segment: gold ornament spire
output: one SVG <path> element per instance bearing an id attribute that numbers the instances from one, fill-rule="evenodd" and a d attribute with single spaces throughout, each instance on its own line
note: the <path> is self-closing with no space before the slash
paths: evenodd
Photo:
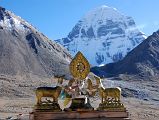
<path id="1" fill-rule="evenodd" d="M 70 64 L 70 71 L 73 77 L 77 79 L 80 79 L 81 80 L 86 78 L 90 71 L 90 65 L 88 61 L 81 52 L 78 52 L 73 59 Z"/>

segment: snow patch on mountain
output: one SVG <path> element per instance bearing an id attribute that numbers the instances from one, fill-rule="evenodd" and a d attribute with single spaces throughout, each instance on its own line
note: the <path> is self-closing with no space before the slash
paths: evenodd
<path id="1" fill-rule="evenodd" d="M 79 51 L 83 53 L 93 66 L 116 62 L 124 58 L 127 53 L 129 52 L 138 45 L 146 38 L 145 34 L 138 30 L 133 19 L 120 13 L 117 9 L 110 7 L 104 5 L 104 6 L 99 7 L 89 12 L 80 20 L 78 22 L 66 38 L 62 38 L 55 41 L 61 44 L 68 49 L 73 56 Z"/>
<path id="2" fill-rule="evenodd" d="M 4 15 L 3 18 L 0 19 L 0 26 L 4 27 L 2 28 L 5 29 L 13 30 L 14 29 L 19 30 L 25 32 L 30 30 L 26 27 L 27 26 L 20 21 L 24 21 L 19 17 L 15 16 L 14 14 L 9 11 L 7 11 L 8 15 Z M 29 25 L 26 21 L 25 23 L 28 25 Z"/>

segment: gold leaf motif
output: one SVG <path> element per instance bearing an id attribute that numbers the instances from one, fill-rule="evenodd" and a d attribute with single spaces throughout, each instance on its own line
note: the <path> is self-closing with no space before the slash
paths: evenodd
<path id="1" fill-rule="evenodd" d="M 90 71 L 90 65 L 88 61 L 81 52 L 78 52 L 71 62 L 70 65 L 70 71 L 73 77 L 79 79 L 85 79 L 89 73 Z"/>

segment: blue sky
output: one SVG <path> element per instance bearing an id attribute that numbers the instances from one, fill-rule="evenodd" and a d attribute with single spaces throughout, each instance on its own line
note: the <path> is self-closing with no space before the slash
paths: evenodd
<path id="1" fill-rule="evenodd" d="M 129 16 L 133 17 L 136 23 L 140 30 L 142 30 L 147 36 L 152 34 L 154 32 L 159 29 L 159 13 L 158 15 L 159 7 L 159 0 L 0 0 L 0 6 L 4 7 L 9 10 L 13 12 L 17 15 L 22 17 L 22 18 L 26 20 L 51 39 L 56 39 L 64 37 L 70 32 L 73 27 L 77 22 L 80 19 L 89 11 L 93 9 L 102 5 L 105 5 L 117 8 L 120 12 L 128 16 Z"/>

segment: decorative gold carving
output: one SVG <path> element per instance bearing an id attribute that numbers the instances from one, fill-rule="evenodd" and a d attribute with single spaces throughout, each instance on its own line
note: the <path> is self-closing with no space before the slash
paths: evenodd
<path id="1" fill-rule="evenodd" d="M 83 55 L 81 52 L 78 52 L 72 61 L 71 60 L 70 67 L 70 71 L 73 77 L 77 79 L 80 79 L 81 80 L 86 78 L 90 71 L 90 66 L 88 61 Z"/>

